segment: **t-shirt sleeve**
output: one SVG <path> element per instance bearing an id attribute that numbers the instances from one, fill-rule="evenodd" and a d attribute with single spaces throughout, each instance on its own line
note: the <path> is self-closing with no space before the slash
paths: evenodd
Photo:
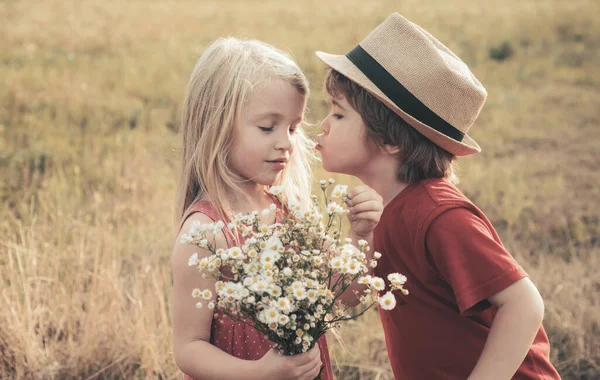
<path id="1" fill-rule="evenodd" d="M 527 275 L 510 254 L 494 236 L 485 221 L 468 209 L 463 207 L 451 209 L 442 213 L 433 220 L 426 232 L 425 241 L 428 255 L 433 264 L 453 290 L 461 315 L 471 315 L 492 306 L 487 299 Z"/>

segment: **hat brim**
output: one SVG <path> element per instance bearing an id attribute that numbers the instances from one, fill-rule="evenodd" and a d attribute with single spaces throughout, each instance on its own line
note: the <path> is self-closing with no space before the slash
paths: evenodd
<path id="1" fill-rule="evenodd" d="M 392 101 L 364 74 L 344 55 L 335 55 L 317 51 L 316 54 L 324 63 L 342 74 L 362 87 L 385 104 L 410 125 L 431 141 L 445 150 L 457 156 L 464 156 L 479 153 L 481 150 L 477 142 L 466 134 L 461 142 L 455 140 L 422 123 L 410 115 L 405 112 Z"/>

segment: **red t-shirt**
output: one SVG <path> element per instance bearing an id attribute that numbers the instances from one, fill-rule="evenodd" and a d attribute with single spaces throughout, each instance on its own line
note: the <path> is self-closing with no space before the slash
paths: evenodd
<path id="1" fill-rule="evenodd" d="M 503 246 L 493 227 L 484 214 L 465 197 L 455 186 L 443 179 L 429 179 L 406 188 L 385 207 L 381 220 L 374 233 L 374 249 L 382 254 L 375 271 L 376 275 L 386 279 L 389 273 L 398 272 L 407 276 L 406 287 L 411 294 L 402 297 L 406 303 L 390 311 L 380 309 L 380 315 L 385 334 L 388 353 L 396 379 L 421 379 L 464 380 L 469 376 L 481 354 L 497 309 L 487 299 L 527 275 Z M 513 379 L 561 379 L 549 360 L 549 343 L 544 328 L 540 327 L 531 348 Z"/>

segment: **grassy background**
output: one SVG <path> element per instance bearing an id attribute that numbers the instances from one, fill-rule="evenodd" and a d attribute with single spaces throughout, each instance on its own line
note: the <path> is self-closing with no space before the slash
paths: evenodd
<path id="1" fill-rule="evenodd" d="M 315 49 L 344 54 L 394 10 L 429 30 L 467 62 L 489 92 L 489 99 L 471 133 L 484 149 L 482 154 L 460 160 L 461 189 L 487 213 L 510 250 L 529 273 L 546 301 L 545 325 L 552 341 L 552 360 L 565 379 L 591 379 L 600 377 L 600 226 L 599 222 L 600 106 L 600 3 L 594 0 L 466 1 L 443 2 L 431 0 L 326 2 L 311 0 L 285 3 L 278 1 L 114 1 L 0 0 L 0 327 L 0 378 L 179 378 L 171 352 L 170 309 L 170 253 L 174 235 L 172 223 L 178 159 L 177 138 L 178 112 L 190 72 L 202 49 L 218 36 L 233 35 L 262 39 L 292 53 L 312 81 L 309 121 L 316 123 L 326 114 L 324 98 L 320 93 L 323 66 L 314 56 Z M 340 332 L 351 353 L 330 338 L 338 379 L 392 379 L 378 315 L 369 313 Z M 328 175 L 317 170 L 317 178 Z"/>

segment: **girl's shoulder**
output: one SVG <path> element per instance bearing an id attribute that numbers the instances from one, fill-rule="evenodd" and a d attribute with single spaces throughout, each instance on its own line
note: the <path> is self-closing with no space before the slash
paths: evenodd
<path id="1" fill-rule="evenodd" d="M 204 200 L 200 200 L 190 205 L 184 213 L 181 219 L 180 224 L 180 230 L 191 215 L 196 213 L 200 213 L 205 215 L 213 222 L 220 220 L 218 212 L 215 206 L 211 202 Z"/>
<path id="2" fill-rule="evenodd" d="M 208 223 L 214 223 L 223 219 L 215 206 L 211 202 L 204 200 L 200 200 L 190 205 L 185 212 L 181 219 L 179 229 L 180 233 L 184 233 L 191 225 L 190 220 L 196 220 L 203 224 Z M 226 224 L 221 231 L 216 237 L 218 241 L 222 236 L 225 244 L 224 247 L 230 247 L 235 245 L 235 238 L 227 228 L 228 220 L 222 220 Z M 186 224 L 188 225 L 186 229 Z"/>

